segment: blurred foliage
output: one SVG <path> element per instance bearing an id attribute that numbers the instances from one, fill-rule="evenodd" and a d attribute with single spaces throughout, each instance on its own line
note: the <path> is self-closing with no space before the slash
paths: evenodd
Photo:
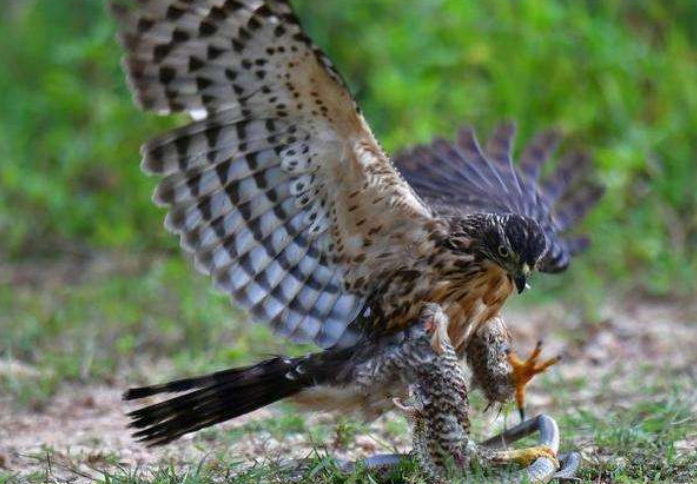
<path id="1" fill-rule="evenodd" d="M 609 191 L 586 225 L 595 240 L 594 248 L 562 283 L 594 288 L 597 295 L 610 280 L 615 287 L 638 287 L 656 294 L 695 291 L 697 266 L 697 17 L 695 0 L 492 0 L 485 2 L 454 0 L 353 0 L 331 1 L 297 0 L 300 16 L 316 41 L 325 48 L 347 78 L 375 131 L 391 152 L 439 133 L 451 135 L 458 124 L 472 123 L 485 134 L 499 119 L 517 119 L 523 139 L 548 126 L 559 126 L 568 136 L 565 149 L 587 149 L 594 153 L 599 175 Z M 90 249 L 134 252 L 175 248 L 176 242 L 161 229 L 162 213 L 148 201 L 155 182 L 140 174 L 138 148 L 145 139 L 182 121 L 142 114 L 132 105 L 118 63 L 121 53 L 113 39 L 114 27 L 99 0 L 5 0 L 0 19 L 0 225 L 3 253 L 18 260 Z"/>

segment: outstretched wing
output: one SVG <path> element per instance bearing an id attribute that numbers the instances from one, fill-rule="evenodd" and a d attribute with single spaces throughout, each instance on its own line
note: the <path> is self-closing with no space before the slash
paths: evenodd
<path id="1" fill-rule="evenodd" d="M 120 39 L 127 52 L 124 62 L 134 96 L 142 108 L 163 114 L 188 113 L 198 121 L 148 142 L 143 148 L 143 170 L 164 177 L 154 195 L 155 202 L 168 208 L 166 228 L 179 235 L 182 247 L 193 255 L 197 269 L 212 276 L 218 289 L 231 294 L 239 304 L 280 333 L 300 342 L 313 341 L 324 347 L 350 344 L 357 337 L 347 328 L 379 281 L 379 274 L 401 264 L 411 248 L 425 237 L 431 214 L 385 156 L 331 62 L 305 35 L 286 0 L 126 0 L 112 3 L 112 10 L 120 25 Z"/>
<path id="2" fill-rule="evenodd" d="M 468 127 L 461 129 L 453 143 L 438 139 L 427 145 L 417 146 L 395 157 L 395 164 L 420 196 L 440 215 L 447 216 L 476 212 L 515 213 L 530 216 L 543 227 L 550 247 L 539 269 L 545 272 L 559 272 L 566 269 L 572 256 L 585 248 L 588 243 L 587 238 L 566 235 L 585 215 L 601 196 L 604 189 L 589 180 L 590 160 L 586 155 L 577 153 L 562 157 L 554 172 L 547 177 L 541 178 L 542 167 L 557 147 L 559 136 L 553 131 L 544 132 L 535 137 L 523 151 L 518 166 L 514 164 L 512 154 L 515 126 L 510 123 L 499 126 L 492 135 L 485 149 L 480 148 L 473 130 Z"/>

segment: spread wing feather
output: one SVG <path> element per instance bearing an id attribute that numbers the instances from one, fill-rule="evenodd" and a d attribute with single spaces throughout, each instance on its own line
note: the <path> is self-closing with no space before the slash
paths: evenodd
<path id="1" fill-rule="evenodd" d="M 429 145 L 420 145 L 395 157 L 395 163 L 416 192 L 439 214 L 445 216 L 461 215 L 480 211 L 526 215 L 536 220 L 543 227 L 549 243 L 549 249 L 540 269 L 546 272 L 560 272 L 567 267 L 572 256 L 585 248 L 588 243 L 587 238 L 570 236 L 566 232 L 573 228 L 602 195 L 603 189 L 589 180 L 591 165 L 589 157 L 579 153 L 563 156 L 550 176 L 541 179 L 542 168 L 549 159 L 559 143 L 559 135 L 551 130 L 538 135 L 523 149 L 520 162 L 516 167 L 512 158 L 515 127 L 511 122 L 496 127 L 484 150 L 480 146 L 471 127 L 460 129 L 453 144 L 438 138 Z"/>
<path id="2" fill-rule="evenodd" d="M 229 294 L 256 319 L 268 323 L 274 330 L 299 342 L 314 342 L 324 347 L 350 344 L 357 337 L 346 327 L 356 317 L 383 272 L 394 268 L 409 255 L 409 250 L 426 236 L 431 214 L 386 158 L 329 59 L 306 37 L 286 0 L 124 0 L 110 4 L 120 26 L 119 37 L 127 53 L 124 63 L 135 99 L 142 108 L 162 114 L 187 113 L 197 121 L 152 140 L 143 147 L 143 170 L 163 178 L 153 196 L 155 203 L 168 208 L 165 226 L 180 237 L 182 247 L 193 256 L 197 268 L 212 277 L 217 288 Z"/>

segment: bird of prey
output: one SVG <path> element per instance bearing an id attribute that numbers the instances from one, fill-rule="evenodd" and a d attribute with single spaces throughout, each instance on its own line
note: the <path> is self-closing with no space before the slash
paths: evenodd
<path id="1" fill-rule="evenodd" d="M 112 0 L 111 9 L 118 22 L 120 40 L 126 51 L 124 64 L 135 100 L 143 109 L 160 114 L 188 113 L 194 121 L 144 144 L 142 169 L 161 178 L 153 200 L 168 210 L 164 226 L 179 236 L 182 248 L 192 256 L 198 270 L 211 276 L 217 289 L 227 294 L 255 320 L 268 324 L 275 333 L 296 342 L 313 342 L 322 349 L 305 357 L 276 357 L 251 366 L 128 391 L 127 400 L 173 391 L 179 396 L 132 412 L 137 437 L 155 446 L 286 398 L 314 409 L 356 411 L 371 419 L 394 407 L 393 398 L 405 396 L 407 385 L 385 368 L 390 367 L 389 343 L 416 322 L 425 303 L 438 303 L 449 319 L 449 337 L 459 357 L 467 360 L 489 400 L 504 401 L 522 392 L 528 380 L 545 367 L 533 358 L 523 362 L 510 353 L 510 337 L 499 315 L 502 305 L 515 290 L 522 293 L 532 272 L 561 272 L 587 241 L 567 234 L 597 200 L 601 190 L 588 180 L 588 159 L 573 156 L 562 159 L 552 176 L 541 177 L 541 168 L 558 140 L 552 132 L 537 137 L 522 153 L 520 164 L 512 163 L 513 124 L 497 129 L 486 146 L 481 148 L 471 128 L 460 129 L 454 142 L 440 140 L 411 150 L 391 161 L 372 133 L 344 81 L 325 54 L 307 37 L 287 0 Z"/>

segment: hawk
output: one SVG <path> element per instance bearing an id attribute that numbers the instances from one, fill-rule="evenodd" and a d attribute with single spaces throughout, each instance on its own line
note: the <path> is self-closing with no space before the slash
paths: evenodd
<path id="1" fill-rule="evenodd" d="M 153 197 L 156 204 L 167 208 L 165 227 L 179 236 L 182 248 L 192 256 L 197 269 L 213 279 L 215 287 L 280 336 L 296 342 L 317 344 L 322 351 L 298 358 L 275 357 L 255 365 L 129 391 L 124 398 L 135 399 L 173 391 L 182 395 L 132 412 L 135 435 L 150 444 L 165 444 L 185 434 L 241 415 L 287 397 L 312 408 L 354 410 L 372 419 L 393 407 L 392 398 L 404 396 L 407 387 L 391 371 L 388 343 L 415 324 L 425 303 L 438 303 L 449 319 L 448 334 L 458 356 L 468 361 L 490 401 L 506 401 L 515 392 L 521 402 L 525 383 L 546 365 L 536 363 L 537 354 L 524 363 L 510 354 L 510 337 L 498 313 L 510 294 L 523 291 L 532 272 L 560 273 L 587 244 L 586 239 L 566 235 L 600 196 L 600 189 L 588 181 L 588 159 L 573 156 L 564 158 L 550 177 L 541 177 L 541 169 L 557 142 L 555 133 L 543 133 L 524 150 L 517 167 L 511 159 L 514 125 L 506 124 L 496 130 L 485 148 L 479 145 L 472 128 L 460 129 L 454 142 L 442 140 L 414 148 L 391 161 L 374 136 L 344 82 L 326 55 L 307 37 L 287 0 L 126 0 L 110 3 L 126 53 L 124 64 L 135 100 L 143 109 L 160 114 L 189 114 L 194 122 L 148 141 L 142 149 L 142 170 L 161 178 Z"/>

